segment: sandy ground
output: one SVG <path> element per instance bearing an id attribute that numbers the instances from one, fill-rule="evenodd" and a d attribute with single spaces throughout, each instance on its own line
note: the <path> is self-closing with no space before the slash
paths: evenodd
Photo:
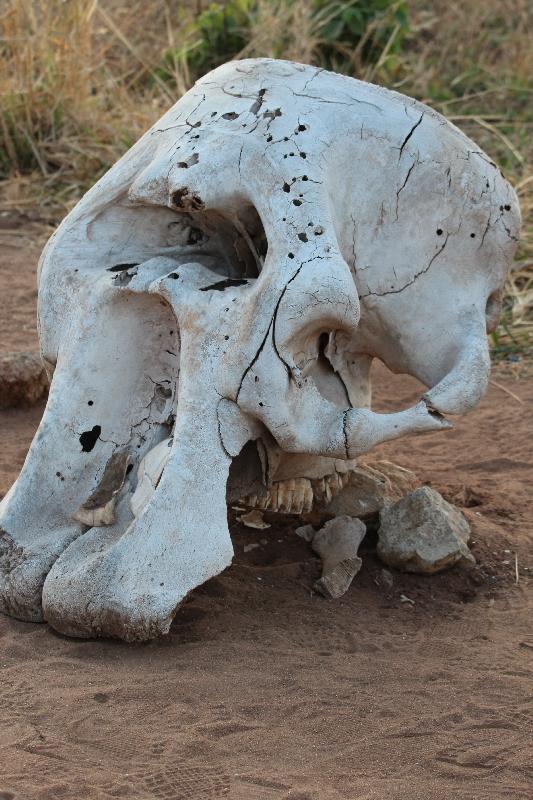
<path id="1" fill-rule="evenodd" d="M 399 441 L 382 447 L 375 454 L 409 468 L 463 509 L 473 528 L 478 567 L 470 572 L 455 570 L 431 578 L 395 574 L 392 591 L 383 586 L 380 564 L 368 545 L 363 568 L 348 594 L 339 601 L 327 601 L 311 591 L 320 563 L 293 531 L 300 521 L 266 515 L 273 527 L 261 533 L 230 522 L 236 553 L 234 566 L 196 591 L 179 612 L 168 639 L 143 645 L 65 639 L 46 627 L 0 617 L 0 800 L 99 800 L 107 798 L 182 800 L 445 800 L 523 799 L 533 797 L 532 707 L 533 649 L 531 581 L 533 562 L 530 498 L 533 470 L 531 447 L 533 380 L 515 380 L 497 370 L 493 379 L 523 402 L 493 384 L 480 407 L 449 433 Z M 34 280 L 37 234 L 25 223 L 4 220 L 0 238 L 0 349 L 36 349 Z M 39 407 L 0 413 L 0 497 L 15 479 L 43 410 Z M 413 380 L 391 377 L 382 370 L 377 373 L 377 392 L 383 408 L 409 402 L 417 393 Z M 244 543 L 261 540 L 262 546 L 244 554 Z"/>

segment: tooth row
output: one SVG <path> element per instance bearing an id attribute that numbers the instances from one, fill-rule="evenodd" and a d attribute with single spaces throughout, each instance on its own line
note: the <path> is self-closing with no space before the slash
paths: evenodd
<path id="1" fill-rule="evenodd" d="M 322 478 L 311 481 L 313 492 L 315 502 L 325 506 L 348 484 L 350 477 L 350 471 L 343 473 L 335 473 L 327 475 Z"/>
<path id="2" fill-rule="evenodd" d="M 306 478 L 296 478 L 273 483 L 268 491 L 260 495 L 255 494 L 244 498 L 242 502 L 246 505 L 263 510 L 267 510 L 284 513 L 297 514 L 308 512 L 312 510 L 313 502 L 313 495 L 312 482 Z"/>
<path id="3" fill-rule="evenodd" d="M 243 498 L 240 502 L 249 507 L 276 512 L 294 514 L 308 513 L 312 510 L 314 502 L 327 505 L 349 482 L 350 472 L 341 474 L 337 473 L 327 475 L 320 479 L 312 480 L 305 478 L 296 478 L 274 482 L 268 491 L 262 494 L 253 494 Z"/>

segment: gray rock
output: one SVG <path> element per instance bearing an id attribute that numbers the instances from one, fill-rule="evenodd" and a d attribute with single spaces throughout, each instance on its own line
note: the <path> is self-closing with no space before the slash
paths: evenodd
<path id="1" fill-rule="evenodd" d="M 403 571 L 430 574 L 438 572 L 456 564 L 468 566 L 475 564 L 475 560 L 467 545 L 470 538 L 470 526 L 462 514 L 442 498 L 440 494 L 427 486 L 423 486 L 410 493 L 394 504 L 383 509 L 380 513 L 377 553 L 385 564 Z"/>

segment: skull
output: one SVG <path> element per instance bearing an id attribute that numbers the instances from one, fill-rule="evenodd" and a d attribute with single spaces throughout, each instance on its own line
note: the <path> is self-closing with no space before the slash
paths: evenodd
<path id="1" fill-rule="evenodd" d="M 489 364 L 486 333 L 497 321 L 502 286 L 518 236 L 519 214 L 515 193 L 486 155 L 440 115 L 406 96 L 322 70 L 289 62 L 261 59 L 228 63 L 203 78 L 91 189 L 63 222 L 46 247 L 40 263 L 39 322 L 42 356 L 53 377 L 46 411 L 19 478 L 2 502 L 0 518 L 0 609 L 27 621 L 45 620 L 67 635 L 146 639 L 167 632 L 178 605 L 190 591 L 231 564 L 232 547 L 227 525 L 226 498 L 266 491 L 280 477 L 305 499 L 308 484 L 329 475 L 343 476 L 355 458 L 386 439 L 449 427 L 443 415 L 466 412 L 477 403 L 487 384 Z M 414 407 L 386 415 L 371 412 L 369 370 L 373 358 L 380 358 L 391 370 L 416 376 L 430 389 Z"/>

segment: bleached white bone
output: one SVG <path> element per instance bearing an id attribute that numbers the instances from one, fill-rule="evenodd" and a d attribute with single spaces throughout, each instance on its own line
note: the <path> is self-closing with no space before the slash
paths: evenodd
<path id="1" fill-rule="evenodd" d="M 487 387 L 489 362 L 486 332 L 496 321 L 505 277 L 515 249 L 520 219 L 516 195 L 488 157 L 472 141 L 430 108 L 400 94 L 309 66 L 264 58 L 226 63 L 196 83 L 85 196 L 63 222 L 41 256 L 39 281 L 39 326 L 42 355 L 54 373 L 46 412 L 19 478 L 0 506 L 0 609 L 23 619 L 47 619 L 57 630 L 74 635 L 144 639 L 165 633 L 186 593 L 230 564 L 232 550 L 226 518 L 226 488 L 239 488 L 234 498 L 271 493 L 270 504 L 308 509 L 315 482 L 335 473 L 338 459 L 350 461 L 382 441 L 411 433 L 438 431 L 448 427 L 442 416 L 471 410 Z M 424 399 L 407 410 L 378 415 L 371 409 L 370 367 L 376 357 L 394 371 L 411 374 L 429 388 Z M 159 443 L 172 437 L 169 462 L 138 465 Z M 106 480 L 116 454 L 125 454 L 132 479 Z M 334 487 L 327 482 L 317 488 L 327 497 Z"/>

